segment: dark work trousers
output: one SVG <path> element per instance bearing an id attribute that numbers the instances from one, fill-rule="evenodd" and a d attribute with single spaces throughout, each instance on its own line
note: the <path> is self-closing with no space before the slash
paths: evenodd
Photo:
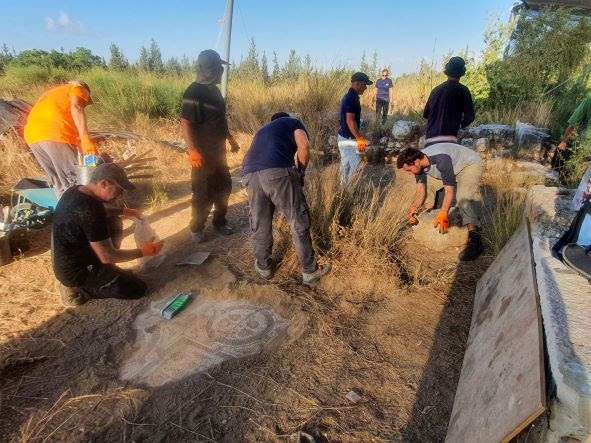
<path id="1" fill-rule="evenodd" d="M 191 174 L 192 184 L 192 216 L 190 224 L 190 231 L 195 232 L 202 231 L 210 211 L 214 206 L 213 225 L 218 227 L 226 225 L 226 216 L 228 204 L 228 200 L 231 193 L 232 183 L 230 172 L 224 157 L 224 158 L 213 161 L 205 160 L 202 168 L 192 168 Z"/>
<path id="2" fill-rule="evenodd" d="M 386 123 L 389 107 L 389 101 L 388 101 L 381 99 L 376 99 L 376 119 L 378 119 L 381 115 L 382 120 L 382 124 Z"/>
<path id="3" fill-rule="evenodd" d="M 316 269 L 315 256 L 310 235 L 310 222 L 309 209 L 303 192 L 300 175 L 295 167 L 290 168 L 271 168 L 248 174 L 243 178 L 248 190 L 250 223 L 254 244 L 255 256 L 259 267 L 266 270 L 271 268 L 271 256 L 273 243 L 272 224 L 276 207 L 290 226 L 294 245 L 304 273 L 313 273 Z"/>
<path id="4" fill-rule="evenodd" d="M 111 265 L 100 265 L 92 269 L 86 282 L 82 286 L 77 288 L 89 297 L 97 299 L 106 298 L 131 299 L 137 299 L 145 296 L 147 289 L 146 283 L 130 272 Z"/>

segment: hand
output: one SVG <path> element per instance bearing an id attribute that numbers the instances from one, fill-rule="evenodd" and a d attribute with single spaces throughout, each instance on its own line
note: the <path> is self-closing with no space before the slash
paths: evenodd
<path id="1" fill-rule="evenodd" d="M 153 243 L 155 242 L 150 242 L 146 243 L 141 246 L 141 252 L 143 257 L 152 256 L 159 254 L 162 249 L 164 241 L 159 241 L 161 242 Z"/>
<path id="2" fill-rule="evenodd" d="M 449 226 L 449 221 L 448 214 L 447 212 L 442 210 L 438 214 L 433 224 L 435 228 L 438 228 L 440 234 L 444 234 L 448 232 Z"/>
<path id="3" fill-rule="evenodd" d="M 562 141 L 558 146 L 558 150 L 562 151 L 566 149 L 567 147 L 567 143 L 566 141 Z"/>
<path id="4" fill-rule="evenodd" d="M 98 150 L 96 145 L 90 138 L 86 138 L 81 140 L 81 142 L 80 146 L 84 155 L 96 155 L 98 154 Z"/>
<path id="5" fill-rule="evenodd" d="M 233 153 L 235 153 L 239 151 L 240 150 L 240 146 L 235 141 L 230 143 L 231 147 L 230 151 Z"/>
<path id="6" fill-rule="evenodd" d="M 141 211 L 137 209 L 127 208 L 123 208 L 122 211 L 122 216 L 126 218 L 131 218 L 135 219 L 142 220 L 143 216 Z"/>
<path id="7" fill-rule="evenodd" d="M 361 153 L 365 152 L 366 149 L 368 145 L 368 140 L 363 137 L 360 137 L 356 139 L 358 151 Z"/>
<path id="8" fill-rule="evenodd" d="M 194 149 L 189 149 L 188 152 L 189 157 L 189 161 L 192 167 L 195 168 L 201 168 L 203 165 L 203 157 L 200 152 Z"/>

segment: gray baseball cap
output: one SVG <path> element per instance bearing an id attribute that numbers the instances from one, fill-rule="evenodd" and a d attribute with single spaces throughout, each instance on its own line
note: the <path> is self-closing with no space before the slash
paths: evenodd
<path id="1" fill-rule="evenodd" d="M 90 177 L 90 183 L 97 183 L 102 180 L 107 180 L 117 185 L 125 190 L 132 190 L 136 188 L 129 180 L 124 169 L 114 163 L 102 163 L 93 168 Z"/>
<path id="2" fill-rule="evenodd" d="M 225 64 L 225 65 L 229 65 L 229 63 L 221 58 L 219 54 L 215 50 L 210 49 L 202 51 L 198 56 L 197 63 L 199 68 L 207 70 L 211 70 L 217 66 Z"/>

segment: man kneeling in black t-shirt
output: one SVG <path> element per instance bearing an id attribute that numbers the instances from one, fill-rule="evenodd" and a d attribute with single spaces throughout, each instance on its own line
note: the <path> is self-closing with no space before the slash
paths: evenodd
<path id="1" fill-rule="evenodd" d="M 54 272 L 59 284 L 64 305 L 81 305 L 92 298 L 111 298 L 134 299 L 143 297 L 146 293 L 147 288 L 145 283 L 130 272 L 117 268 L 115 263 L 157 254 L 162 249 L 162 243 L 147 243 L 141 249 L 127 250 L 120 250 L 114 247 L 108 227 L 109 223 L 104 203 L 115 200 L 125 190 L 133 189 L 122 168 L 112 163 L 104 163 L 95 167 L 91 175 L 89 184 L 84 186 L 75 186 L 67 190 L 60 199 L 55 211 L 53 227 L 52 250 Z M 117 215 L 138 217 L 137 211 L 124 209 Z"/>

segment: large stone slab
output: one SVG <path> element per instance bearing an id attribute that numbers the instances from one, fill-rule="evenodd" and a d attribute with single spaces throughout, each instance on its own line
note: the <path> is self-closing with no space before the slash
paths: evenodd
<path id="1" fill-rule="evenodd" d="M 476 290 L 470 333 L 447 435 L 446 442 L 475 442 L 479 443 L 509 441 L 545 410 L 545 392 L 542 335 L 528 228 L 525 222 L 507 244 L 478 283 Z"/>
<path id="2" fill-rule="evenodd" d="M 555 188 L 536 186 L 530 192 L 530 203 L 529 216 L 532 229 L 532 245 L 537 277 L 549 364 L 552 378 L 553 394 L 550 407 L 551 411 L 550 429 L 547 435 L 547 441 L 558 442 L 565 436 L 583 440 L 591 436 L 591 327 L 589 326 L 591 317 L 591 286 L 587 280 L 552 256 L 551 248 L 570 224 L 575 214 L 570 208 L 573 193 Z"/>

